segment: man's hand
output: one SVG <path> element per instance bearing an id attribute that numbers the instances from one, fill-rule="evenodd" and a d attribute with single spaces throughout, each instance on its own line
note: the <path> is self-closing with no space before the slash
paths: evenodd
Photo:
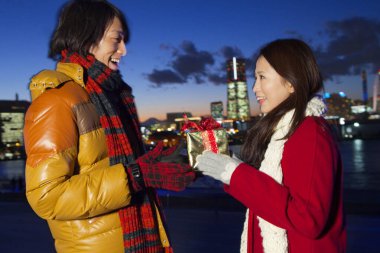
<path id="1" fill-rule="evenodd" d="M 161 141 L 155 148 L 137 159 L 136 163 L 139 167 L 140 173 L 146 188 L 147 187 L 150 187 L 159 189 L 163 189 L 176 191 L 180 191 L 185 189 L 190 183 L 194 181 L 195 177 L 195 173 L 191 167 L 187 164 L 183 163 L 165 162 L 165 158 L 168 162 L 171 155 L 175 156 L 176 148 L 168 151 L 163 151 L 163 146 Z M 141 190 L 142 186 L 139 187 L 136 182 L 132 182 L 132 185 L 135 190 Z M 129 175 L 130 173 L 130 178 L 134 178 L 132 172 L 132 167 L 126 169 Z"/>

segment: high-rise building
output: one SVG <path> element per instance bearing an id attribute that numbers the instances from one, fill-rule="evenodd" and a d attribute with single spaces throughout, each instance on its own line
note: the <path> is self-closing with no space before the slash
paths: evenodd
<path id="1" fill-rule="evenodd" d="M 376 112 L 380 112 L 380 69 L 379 69 L 374 81 L 373 88 L 373 111 Z"/>
<path id="2" fill-rule="evenodd" d="M 246 120 L 250 119 L 250 111 L 248 93 L 247 87 L 245 67 L 245 63 L 244 59 L 238 59 L 234 56 L 232 59 L 227 61 L 227 118 L 234 120 Z"/>
<path id="3" fill-rule="evenodd" d="M 23 133 L 24 119 L 26 111 L 30 104 L 28 101 L 8 100 L 1 100 L 0 103 L 0 143 L 4 145 L 13 145 L 15 144 L 23 146 Z"/>
<path id="4" fill-rule="evenodd" d="M 211 116 L 217 121 L 222 121 L 223 119 L 223 105 L 222 101 L 218 101 L 216 102 L 212 102 L 211 105 Z"/>

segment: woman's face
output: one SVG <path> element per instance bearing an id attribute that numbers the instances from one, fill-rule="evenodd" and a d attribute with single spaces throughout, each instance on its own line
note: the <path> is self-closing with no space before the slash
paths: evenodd
<path id="1" fill-rule="evenodd" d="M 292 85 L 277 73 L 274 69 L 263 56 L 260 56 L 256 62 L 255 77 L 255 81 L 253 89 L 260 107 L 262 113 L 268 113 L 289 97 L 291 93 L 295 91 Z"/>
<path id="2" fill-rule="evenodd" d="M 119 19 L 115 17 L 113 21 L 110 25 L 105 31 L 104 35 L 100 41 L 97 45 L 93 45 L 90 49 L 90 53 L 94 55 L 97 60 L 103 63 L 113 70 L 118 70 L 121 57 L 125 56 L 127 51 L 126 52 L 126 47 L 124 41 L 124 32 L 121 23 Z"/>

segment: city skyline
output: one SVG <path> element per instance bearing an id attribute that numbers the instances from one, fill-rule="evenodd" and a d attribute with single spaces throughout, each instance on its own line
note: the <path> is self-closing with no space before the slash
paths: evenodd
<path id="1" fill-rule="evenodd" d="M 326 1 L 306 1 L 296 0 L 284 2 L 274 0 L 263 2 L 244 0 L 231 1 L 171 0 L 159 1 L 115 0 L 111 1 L 125 13 L 130 26 L 131 38 L 127 45 L 128 55 L 122 59 L 120 67 L 124 80 L 132 86 L 140 118 L 143 121 L 151 117 L 165 120 L 167 112 L 189 111 L 194 115 L 210 114 L 210 102 L 222 101 L 226 112 L 227 97 L 226 60 L 235 57 L 247 58 L 247 81 L 252 115 L 258 107 L 251 89 L 253 81 L 253 59 L 258 49 L 266 43 L 274 39 L 294 37 L 303 39 L 313 47 L 324 76 L 331 78 L 325 80 L 325 90 L 332 93 L 344 91 L 349 98 L 362 99 L 362 90 L 360 72 L 365 68 L 368 73 L 368 93 L 371 98 L 376 70 L 380 68 L 380 21 L 378 17 L 380 1 Z M 9 1 L 1 0 L 0 17 L 2 24 L 0 31 L 4 36 L 0 43 L 3 59 L 0 68 L 3 72 L 0 76 L 1 100 L 13 100 L 17 92 L 20 100 L 30 100 L 27 84 L 32 76 L 43 69 L 53 69 L 55 62 L 47 58 L 48 42 L 56 23 L 57 13 L 64 0 L 51 1 L 46 0 L 36 1 L 19 0 Z"/>

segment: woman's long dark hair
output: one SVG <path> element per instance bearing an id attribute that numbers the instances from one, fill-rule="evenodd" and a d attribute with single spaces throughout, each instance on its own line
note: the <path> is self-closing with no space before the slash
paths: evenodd
<path id="1" fill-rule="evenodd" d="M 241 150 L 240 157 L 243 161 L 258 169 L 260 166 L 271 138 L 278 123 L 285 114 L 290 110 L 295 109 L 289 132 L 284 138 L 290 137 L 305 117 L 305 112 L 308 101 L 318 92 L 323 88 L 322 78 L 316 60 L 310 47 L 303 41 L 296 39 L 278 39 L 266 45 L 260 50 L 259 57 L 264 57 L 280 76 L 293 85 L 294 91 L 289 97 L 275 108 L 269 112 L 262 118 L 247 132 L 247 136 Z"/>
<path id="2" fill-rule="evenodd" d="M 129 29 L 125 17 L 122 12 L 110 3 L 104 0 L 74 0 L 67 3 L 62 9 L 59 18 L 57 26 L 51 37 L 49 52 L 48 56 L 56 61 L 60 59 L 62 50 L 66 49 L 71 52 L 76 52 L 84 56 L 88 55 L 91 46 L 98 44 L 102 38 L 108 26 L 111 24 L 115 17 L 120 20 L 124 33 L 124 41 L 127 42 L 129 38 Z"/>

